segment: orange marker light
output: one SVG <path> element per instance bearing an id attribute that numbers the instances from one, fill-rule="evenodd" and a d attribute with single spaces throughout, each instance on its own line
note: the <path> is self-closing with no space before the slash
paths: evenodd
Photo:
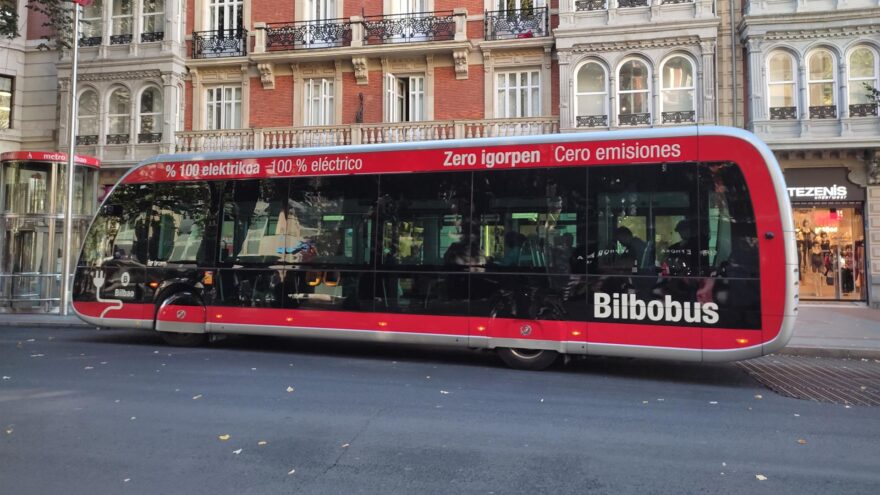
<path id="1" fill-rule="evenodd" d="M 745 338 L 739 338 L 735 340 L 737 344 L 743 345 L 748 344 L 749 340 Z"/>
<path id="2" fill-rule="evenodd" d="M 291 322 L 293 321 L 293 317 L 287 317 L 286 320 L 287 322 Z"/>
<path id="3" fill-rule="evenodd" d="M 215 317 L 215 319 L 222 319 L 222 314 L 216 314 Z"/>
<path id="4" fill-rule="evenodd" d="M 384 321 L 380 321 L 379 323 L 378 321 L 378 326 L 381 327 L 387 327 L 388 323 Z"/>
<path id="5" fill-rule="evenodd" d="M 482 325 L 480 325 L 476 327 L 479 332 L 484 332 L 486 329 L 486 327 Z"/>
<path id="6" fill-rule="evenodd" d="M 154 289 L 158 288 L 159 284 L 159 282 L 152 281 L 154 282 L 149 282 L 148 285 L 150 288 Z"/>
<path id="7" fill-rule="evenodd" d="M 576 331 L 572 331 L 572 336 L 580 336 L 582 332 L 574 330 Z"/>

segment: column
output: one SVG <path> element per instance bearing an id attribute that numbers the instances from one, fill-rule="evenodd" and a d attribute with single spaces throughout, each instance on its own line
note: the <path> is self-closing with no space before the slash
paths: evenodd
<path id="1" fill-rule="evenodd" d="M 701 54 L 701 60 L 700 69 L 702 74 L 700 78 L 702 90 L 702 96 L 700 100 L 701 109 L 695 121 L 717 124 L 717 115 L 715 115 L 716 104 L 715 91 L 716 78 L 715 57 L 715 51 L 716 45 L 715 41 L 700 42 Z"/>
<path id="2" fill-rule="evenodd" d="M 558 52 L 559 76 L 560 85 L 559 92 L 559 105 L 560 131 L 567 129 L 571 129 L 576 127 L 575 117 L 573 113 L 573 106 L 571 100 L 572 91 L 574 82 L 572 77 L 570 64 L 571 56 L 569 52 Z"/>
<path id="3" fill-rule="evenodd" d="M 866 236 L 867 240 L 866 253 L 867 270 L 869 289 L 869 304 L 875 308 L 880 308 L 880 150 L 876 149 L 870 151 L 866 159 L 868 185 L 866 193 L 867 199 L 866 205 L 867 229 Z"/>
<path id="4" fill-rule="evenodd" d="M 178 80 L 173 73 L 168 72 L 161 75 L 163 89 L 162 94 L 163 96 L 162 119 L 162 136 L 161 145 L 163 152 L 173 152 L 178 111 L 176 103 L 177 102 Z"/>
<path id="5" fill-rule="evenodd" d="M 837 114 L 839 119 L 848 118 L 849 116 L 847 102 L 848 81 L 847 80 L 847 62 L 845 58 L 840 61 L 838 65 L 838 91 L 837 104 L 838 110 Z"/>
<path id="6" fill-rule="evenodd" d="M 766 120 L 770 117 L 767 115 L 768 109 L 767 101 L 770 95 L 765 95 L 766 87 L 766 67 L 763 63 L 763 54 L 760 49 L 760 40 L 756 39 L 748 39 L 747 44 L 749 58 L 743 69 L 748 71 L 750 76 L 749 80 L 750 88 L 744 88 L 744 90 L 751 94 L 751 98 L 745 98 L 750 110 L 749 115 L 752 122 L 762 120 Z M 733 87 L 737 87 L 737 82 L 733 81 Z M 737 96 L 735 93 L 731 96 L 735 99 Z M 733 116 L 735 123 L 738 116 Z M 747 122 L 743 123 L 748 126 Z"/>

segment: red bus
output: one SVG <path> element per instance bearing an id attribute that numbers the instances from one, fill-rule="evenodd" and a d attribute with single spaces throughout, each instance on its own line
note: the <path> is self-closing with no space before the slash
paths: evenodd
<path id="1" fill-rule="evenodd" d="M 797 264 L 792 217 L 781 170 L 767 146 L 743 130 L 709 126 L 359 146 L 159 156 L 130 170 L 106 198 L 90 228 L 77 266 L 73 308 L 82 319 L 97 326 L 153 329 L 172 345 L 198 345 L 219 334 L 252 334 L 453 345 L 496 350 L 510 367 L 544 369 L 561 354 L 626 356 L 701 361 L 737 360 L 759 356 L 781 349 L 790 338 L 797 309 Z"/>

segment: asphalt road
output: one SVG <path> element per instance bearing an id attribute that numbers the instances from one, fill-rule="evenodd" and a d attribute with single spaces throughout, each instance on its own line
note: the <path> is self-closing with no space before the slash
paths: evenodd
<path id="1" fill-rule="evenodd" d="M 507 370 L 493 354 L 474 351 L 265 338 L 233 339 L 201 349 L 170 348 L 151 333 L 74 328 L 2 329 L 0 340 L 0 494 L 316 494 L 549 493 L 606 494 L 765 493 L 877 494 L 880 480 L 880 408 L 824 404 L 782 397 L 761 386 L 734 364 L 703 365 L 598 358 L 572 362 L 543 373 Z"/>

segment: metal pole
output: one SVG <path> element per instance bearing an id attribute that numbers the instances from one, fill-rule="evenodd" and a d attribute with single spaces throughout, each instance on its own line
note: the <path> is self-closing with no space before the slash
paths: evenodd
<path id="1" fill-rule="evenodd" d="M 70 113 L 68 121 L 68 137 L 69 141 L 67 163 L 67 188 L 63 220 L 64 236 L 62 255 L 61 311 L 62 315 L 68 315 L 71 298 L 70 289 L 72 244 L 74 183 L 76 119 L 78 110 L 76 94 L 77 90 L 77 76 L 80 5 L 73 1 L 74 14 L 72 44 L 72 61 L 70 85 Z"/>

